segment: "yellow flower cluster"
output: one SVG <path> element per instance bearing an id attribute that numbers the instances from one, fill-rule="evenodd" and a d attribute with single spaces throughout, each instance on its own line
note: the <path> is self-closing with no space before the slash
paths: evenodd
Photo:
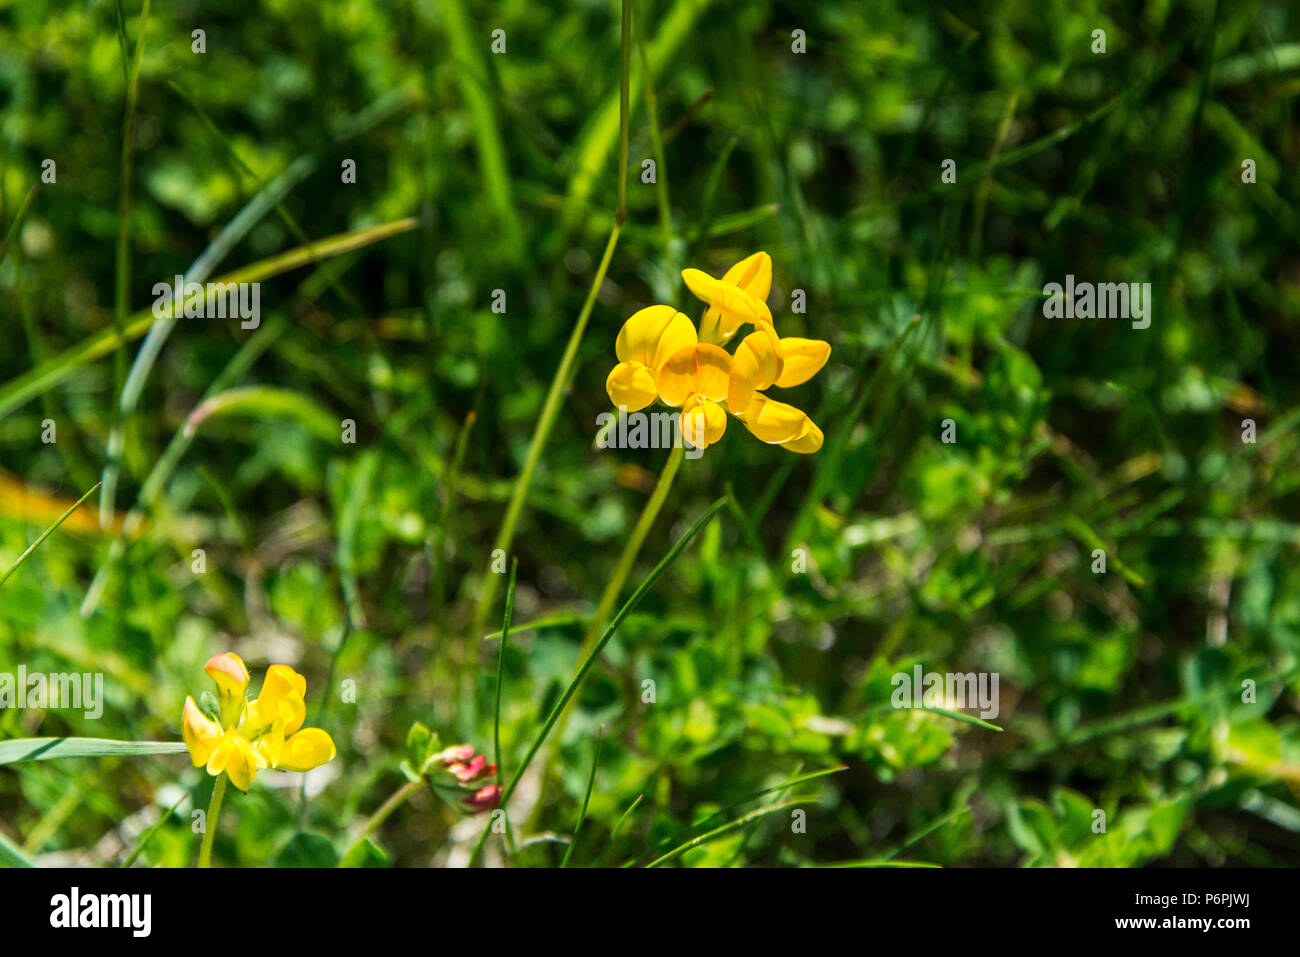
<path id="1" fill-rule="evenodd" d="M 606 379 L 610 400 L 623 411 L 635 412 L 658 400 L 680 410 L 681 434 L 694 448 L 703 449 L 719 440 L 725 431 L 729 410 L 761 441 L 801 453 L 814 453 L 822 447 L 823 434 L 806 413 L 791 405 L 769 398 L 763 391 L 771 387 L 786 388 L 805 383 L 823 367 L 832 351 L 826 341 L 778 337 L 766 300 L 772 282 L 772 264 L 767 252 L 757 252 L 736 264 L 719 280 L 697 269 L 684 269 L 681 276 L 693 294 L 707 304 L 699 330 L 685 314 L 660 304 L 638 311 L 626 321 L 616 339 L 617 364 Z M 722 347 L 746 324 L 755 327 L 731 354 Z"/>
<path id="2" fill-rule="evenodd" d="M 220 723 L 207 717 L 190 696 L 185 701 L 182 724 L 183 738 L 195 767 L 206 765 L 207 772 L 214 777 L 226 771 L 233 785 L 246 792 L 258 771 L 267 768 L 304 772 L 330 761 L 336 754 L 334 742 L 325 731 L 315 728 L 301 729 L 305 718 L 305 678 L 286 665 L 271 665 L 258 697 L 249 703 L 246 696 L 250 678 L 243 661 L 232 652 L 213 656 L 204 669 L 217 685 Z"/>

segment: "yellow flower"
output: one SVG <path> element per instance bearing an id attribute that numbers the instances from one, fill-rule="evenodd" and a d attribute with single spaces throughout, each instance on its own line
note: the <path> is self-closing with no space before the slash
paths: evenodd
<path id="1" fill-rule="evenodd" d="M 770 256 L 760 251 L 733 265 L 720 281 L 696 269 L 682 270 L 683 279 L 695 295 L 709 304 L 702 322 L 701 338 L 706 341 L 726 341 L 746 322 L 757 330 L 744 338 L 734 354 L 726 405 L 759 440 L 801 453 L 814 453 L 822 447 L 823 434 L 807 414 L 791 405 L 768 398 L 762 391 L 773 386 L 786 389 L 807 382 L 825 365 L 831 350 L 829 343 L 817 339 L 779 338 L 764 300 L 770 291 L 772 273 Z"/>
<path id="2" fill-rule="evenodd" d="M 770 399 L 762 393 L 755 392 L 751 403 L 744 416 L 740 416 L 742 422 L 751 433 L 765 443 L 779 445 L 791 451 L 808 454 L 818 451 L 823 443 L 823 434 L 806 413 L 791 405 Z"/>
<path id="3" fill-rule="evenodd" d="M 247 702 L 248 673 L 241 660 L 231 652 L 213 657 L 204 669 L 218 685 L 221 720 L 216 722 L 202 712 L 191 697 L 186 698 L 182 723 L 183 738 L 195 766 L 205 766 L 209 774 L 216 777 L 224 771 L 239 790 L 247 791 L 258 771 L 267 768 L 304 772 L 332 760 L 337 751 L 329 734 L 317 728 L 304 728 L 306 679 L 285 665 L 270 666 L 258 698 Z"/>
<path id="4" fill-rule="evenodd" d="M 828 360 L 831 345 L 821 340 L 778 337 L 766 300 L 772 283 L 772 264 L 767 252 L 758 252 L 736 263 L 719 280 L 698 269 L 683 269 L 682 276 L 689 289 L 707 305 L 698 333 L 688 317 L 669 306 L 657 305 L 639 311 L 626 321 L 615 344 L 619 362 L 607 377 L 606 389 L 614 404 L 627 412 L 639 411 L 659 399 L 669 406 L 680 408 L 682 438 L 700 450 L 718 441 L 725 432 L 727 410 L 733 414 L 760 440 L 802 453 L 816 452 L 824 442 L 822 432 L 805 413 L 793 406 L 768 398 L 763 389 L 795 387 L 809 380 Z M 744 338 L 731 356 L 722 347 L 747 323 L 756 330 Z"/>
<path id="5" fill-rule="evenodd" d="M 772 316 L 766 304 L 772 282 L 772 265 L 770 257 L 766 252 L 758 252 L 735 264 L 718 280 L 698 269 L 689 268 L 682 271 L 683 278 L 691 292 L 709 305 L 701 321 L 700 339 L 705 342 L 722 345 L 726 343 L 743 324 L 772 323 Z"/>
<path id="6" fill-rule="evenodd" d="M 681 408 L 680 419 L 683 439 L 694 447 L 703 450 L 720 439 L 726 428 L 726 412 L 719 403 L 727 397 L 733 358 L 719 346 L 701 343 L 675 352 L 661 366 L 658 373 L 659 397 L 669 406 Z"/>
<path id="7" fill-rule="evenodd" d="M 795 338 L 775 339 L 775 335 L 762 330 L 745 337 L 737 351 L 728 388 L 728 407 L 757 438 L 766 443 L 779 445 L 791 451 L 809 453 L 819 451 L 823 442 L 822 432 L 806 413 L 791 405 L 770 399 L 762 390 L 772 386 L 787 388 L 803 384 L 820 370 L 830 356 L 830 345 L 824 341 Z"/>
<path id="8" fill-rule="evenodd" d="M 697 342 L 696 330 L 688 317 L 668 306 L 656 305 L 638 311 L 625 322 L 616 339 L 616 353 L 620 361 L 607 377 L 607 391 L 613 404 L 630 412 L 645 408 L 658 397 L 657 376 L 659 368 L 677 351 L 695 346 Z"/>

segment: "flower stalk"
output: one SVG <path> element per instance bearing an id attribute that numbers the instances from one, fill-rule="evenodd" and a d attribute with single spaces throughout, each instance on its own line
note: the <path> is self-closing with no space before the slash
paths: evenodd
<path id="1" fill-rule="evenodd" d="M 227 783 L 229 779 L 227 775 L 223 773 L 215 779 L 207 813 L 204 820 L 204 831 L 200 849 L 198 864 L 198 868 L 208 868 L 210 864 L 211 853 Z"/>

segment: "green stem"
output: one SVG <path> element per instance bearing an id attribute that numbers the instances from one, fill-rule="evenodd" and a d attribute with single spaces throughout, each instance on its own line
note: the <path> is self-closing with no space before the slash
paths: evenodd
<path id="1" fill-rule="evenodd" d="M 577 661 L 583 663 L 601 636 L 601 632 L 630 573 L 646 537 L 667 497 L 684 456 L 684 443 L 673 448 L 661 472 L 656 485 L 620 555 L 612 575 L 606 585 L 595 612 L 589 620 Z M 544 791 L 550 771 L 551 759 L 560 745 L 571 711 L 566 707 L 560 714 L 552 745 L 543 759 L 540 788 Z M 539 801 L 534 808 L 540 809 L 543 803 Z"/>
<path id="2" fill-rule="evenodd" d="M 419 780 L 409 781 L 389 797 L 367 821 L 360 834 L 351 844 L 341 859 L 344 860 L 414 793 L 422 787 L 425 782 L 422 776 Z"/>
<path id="3" fill-rule="evenodd" d="M 578 655 L 579 662 L 585 659 L 600 638 L 601 632 L 630 573 L 646 537 L 667 497 L 684 456 L 684 444 L 673 448 L 660 474 L 657 483 L 619 557 L 612 575 L 606 585 L 593 616 L 589 619 L 583 642 Z M 556 741 L 561 740 L 569 712 L 565 710 L 561 715 L 560 723 L 556 730 Z"/>
<path id="4" fill-rule="evenodd" d="M 612 229 L 601 261 L 595 275 L 586 300 L 575 324 L 559 366 L 554 376 L 528 450 L 524 465 L 515 484 L 502 526 L 492 548 L 508 553 L 538 463 L 559 410 L 562 397 L 568 386 L 577 351 L 608 268 L 621 231 L 621 226 L 616 223 Z M 488 574 L 485 579 L 474 615 L 471 634 L 475 637 L 480 636 L 488 613 L 494 603 L 499 575 Z"/>
<path id="5" fill-rule="evenodd" d="M 628 156 L 630 109 L 630 75 L 632 16 L 632 0 L 622 0 L 621 21 L 621 75 L 620 98 L 620 138 L 618 202 L 616 210 L 616 224 L 621 227 L 628 215 L 626 200 L 626 175 Z"/>
<path id="6" fill-rule="evenodd" d="M 626 189 L 630 112 L 631 0 L 622 0 L 620 103 L 620 160 L 618 172 L 618 197 L 614 222 L 605 251 L 550 387 L 541 415 L 535 428 L 523 468 L 515 484 L 503 523 L 493 548 L 508 554 L 522 509 L 525 503 L 535 470 L 559 409 L 561 398 L 568 386 L 577 352 L 600 288 L 603 283 L 624 222 L 627 218 Z M 471 635 L 476 639 L 482 634 L 482 629 L 495 598 L 498 576 L 489 574 L 484 581 L 472 621 Z"/>
<path id="7" fill-rule="evenodd" d="M 517 571 L 517 560 L 511 562 L 510 576 L 506 598 L 506 607 L 501 634 L 496 681 L 496 696 L 494 714 L 494 750 L 493 759 L 497 769 L 496 774 L 498 784 L 504 778 L 503 759 L 500 743 L 500 725 L 504 661 L 513 611 Z"/>
<path id="8" fill-rule="evenodd" d="M 217 828 L 218 820 L 228 780 L 228 776 L 224 773 L 218 776 L 214 785 L 204 825 L 204 832 L 201 845 L 198 863 L 198 868 L 208 868 L 210 864 L 211 852 Z"/>
<path id="9" fill-rule="evenodd" d="M 552 708 L 541 728 L 500 796 L 499 806 L 505 807 L 531 762 L 554 728 L 560 716 L 580 687 L 590 669 L 624 620 L 693 538 L 729 500 L 726 496 L 712 504 L 675 543 L 612 618 L 601 634 L 600 639 L 581 663 L 573 679 Z M 469 866 L 473 867 L 481 854 L 483 846 L 491 829 L 489 825 L 483 832 L 470 857 Z"/>

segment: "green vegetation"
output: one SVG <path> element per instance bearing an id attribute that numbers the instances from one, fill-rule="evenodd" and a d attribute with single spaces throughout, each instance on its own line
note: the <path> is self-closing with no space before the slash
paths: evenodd
<path id="1" fill-rule="evenodd" d="M 208 808 L 214 780 L 178 752 L 184 698 L 212 690 L 203 663 L 234 650 L 256 675 L 285 662 L 307 677 L 307 724 L 329 731 L 338 756 L 305 777 L 262 771 L 247 794 L 228 789 L 210 851 L 213 865 L 353 866 L 1288 865 L 1300 854 L 1300 155 L 1293 101 L 1300 90 L 1300 9 L 1278 0 L 964 4 L 651 0 L 555 5 L 428 0 L 186 4 L 99 1 L 0 5 L 0 674 L 102 673 L 103 716 L 67 707 L 0 708 L 0 864 L 192 867 L 200 853 L 191 812 Z M 623 320 L 655 302 L 701 317 L 680 270 L 693 266 L 716 276 L 757 249 L 773 258 L 771 308 L 779 334 L 830 341 L 830 363 L 787 395 L 824 430 L 821 451 L 803 456 L 755 440 L 738 421 L 700 458 L 594 445 Z M 196 282 L 260 283 L 260 317 L 156 319 L 154 286 L 181 274 Z M 1150 322 L 1045 316 L 1045 284 L 1151 283 Z M 497 763 L 510 827 L 468 813 L 436 773 L 439 749 L 464 742 Z M 945 700 L 897 709 L 895 675 L 997 673 L 997 714 Z"/>

